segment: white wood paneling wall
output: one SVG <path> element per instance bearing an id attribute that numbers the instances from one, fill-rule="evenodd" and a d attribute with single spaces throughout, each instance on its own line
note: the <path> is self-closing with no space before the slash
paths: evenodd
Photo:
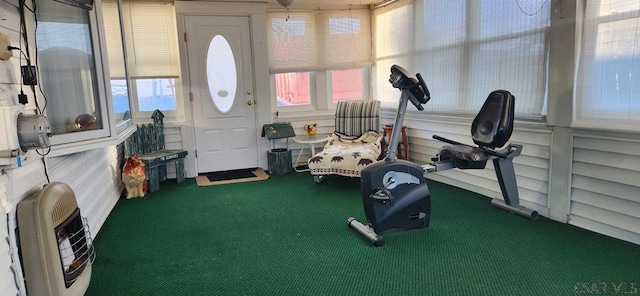
<path id="1" fill-rule="evenodd" d="M 93 237 L 95 236 L 104 223 L 107 217 L 117 202 L 124 187 L 121 181 L 121 170 L 118 157 L 120 153 L 117 146 L 113 146 L 54 158 L 48 160 L 49 173 L 51 182 L 57 181 L 68 184 L 74 190 L 82 216 L 86 217 Z"/>
<path id="2" fill-rule="evenodd" d="M 13 210 L 13 206 L 9 200 L 8 179 L 8 175 L 0 175 L 0 201 L 2 206 L 0 209 L 3 219 L 0 220 L 0 238 L 2 239 L 0 242 L 0 254 L 4 254 L 0 258 L 0 291 L 5 291 L 9 295 L 19 295 L 19 291 L 20 287 L 15 276 L 16 272 L 19 268 L 19 264 L 13 264 L 12 259 L 18 260 L 17 254 L 15 246 L 15 242 L 12 242 L 12 237 L 8 234 L 15 228 L 10 225 L 10 215 Z"/>
<path id="3" fill-rule="evenodd" d="M 638 138 L 631 135 L 627 138 L 606 135 L 574 133 L 573 138 L 573 152 L 570 211 L 569 223 L 580 227 L 635 243 L 640 244 L 640 187 L 640 143 Z"/>
<path id="4" fill-rule="evenodd" d="M 165 139 L 165 148 L 172 150 L 183 150 L 182 127 L 180 126 L 171 126 L 165 125 L 164 129 Z M 175 164 L 172 163 L 167 165 L 167 179 L 176 179 L 176 173 Z"/>
<path id="5" fill-rule="evenodd" d="M 17 220 L 16 211 L 18 205 L 20 201 L 38 192 L 46 182 L 46 178 L 44 172 L 44 167 L 40 159 L 34 158 L 18 169 L 6 170 L 2 176 L 7 188 L 7 193 L 8 199 L 5 205 L 6 216 L 3 216 L 4 223 L 8 233 L 9 252 L 0 254 L 3 258 L 0 262 L 10 264 L 6 266 L 2 265 L 2 270 L 8 269 L 12 272 L 12 276 L 7 278 L 0 276 L 0 286 L 5 286 L 9 287 L 7 291 L 9 296 L 17 294 L 24 295 L 25 288 L 18 251 L 19 246 L 16 237 Z"/>

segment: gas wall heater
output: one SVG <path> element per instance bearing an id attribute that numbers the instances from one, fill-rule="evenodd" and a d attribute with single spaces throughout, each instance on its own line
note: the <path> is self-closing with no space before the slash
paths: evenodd
<path id="1" fill-rule="evenodd" d="M 19 203 L 17 209 L 18 230 L 19 234 L 22 263 L 28 295 L 84 295 L 89 285 L 91 274 L 91 266 L 95 256 L 86 220 L 81 216 L 74 193 L 68 185 L 58 182 L 54 182 L 47 185 L 39 192 Z"/>

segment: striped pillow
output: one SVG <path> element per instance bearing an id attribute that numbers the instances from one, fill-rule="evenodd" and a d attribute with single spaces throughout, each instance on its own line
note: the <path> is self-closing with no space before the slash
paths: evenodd
<path id="1" fill-rule="evenodd" d="M 339 132 L 348 136 L 359 136 L 368 131 L 372 130 L 379 132 L 380 121 L 379 117 L 380 109 L 380 101 L 374 100 L 360 100 L 356 101 L 344 101 L 338 102 L 335 115 L 335 131 Z"/>

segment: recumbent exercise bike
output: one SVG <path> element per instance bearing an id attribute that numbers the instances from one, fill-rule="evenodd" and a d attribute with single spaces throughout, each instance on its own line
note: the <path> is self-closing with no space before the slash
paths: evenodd
<path id="1" fill-rule="evenodd" d="M 361 191 L 365 214 L 368 224 L 364 225 L 351 216 L 348 220 L 348 225 L 360 233 L 377 247 L 384 245 L 384 240 L 380 233 L 392 229 L 409 229 L 429 227 L 431 213 L 431 204 L 429 191 L 423 174 L 455 168 L 464 169 L 484 169 L 488 160 L 493 160 L 495 170 L 504 200 L 493 199 L 491 205 L 534 220 L 539 216 L 537 212 L 519 205 L 518 189 L 512 160 L 521 153 L 523 146 L 518 144 L 510 144 L 504 149 L 498 151 L 494 148 L 504 146 L 512 134 L 514 115 L 514 96 L 506 90 L 496 90 L 491 93 L 474 119 L 471 128 L 472 138 L 477 147 L 461 143 L 434 135 L 433 138 L 450 144 L 441 148 L 429 164 L 422 166 L 406 160 L 396 159 L 397 148 L 400 137 L 400 128 L 394 128 L 390 142 L 388 152 L 385 158 L 363 169 L 361 175 Z M 416 74 L 417 80 L 409 77 L 406 70 L 399 66 L 393 64 L 389 80 L 393 87 L 402 90 L 394 126 L 401 127 L 409 100 L 419 111 L 425 110 L 422 105 L 430 101 L 430 93 L 420 74 Z"/>

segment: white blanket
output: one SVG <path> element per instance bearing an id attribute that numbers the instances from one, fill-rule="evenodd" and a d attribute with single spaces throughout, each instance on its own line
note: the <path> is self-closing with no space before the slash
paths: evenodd
<path id="1" fill-rule="evenodd" d="M 361 170 L 368 165 L 376 161 L 381 153 L 381 145 L 382 135 L 374 131 L 369 131 L 358 137 L 349 137 L 336 132 L 331 137 L 321 152 L 318 153 L 308 160 L 308 165 L 312 175 L 324 175 L 335 174 L 352 177 L 360 177 Z"/>

